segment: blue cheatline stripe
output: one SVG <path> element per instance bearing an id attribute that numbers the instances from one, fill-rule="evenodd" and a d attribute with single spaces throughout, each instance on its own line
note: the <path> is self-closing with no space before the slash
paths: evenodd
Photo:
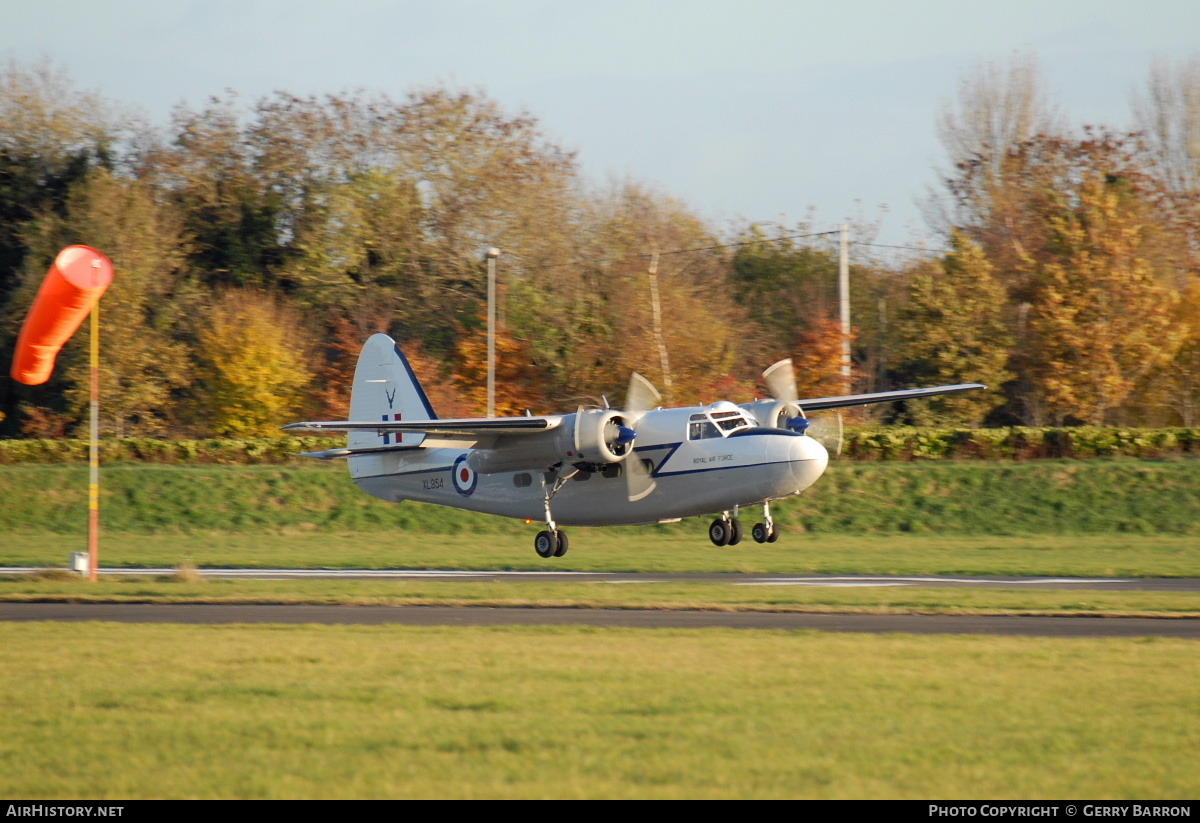
<path id="1" fill-rule="evenodd" d="M 677 476 L 687 474 L 740 469 L 747 469 L 786 464 L 796 462 L 813 462 L 810 460 L 806 459 L 797 461 L 789 460 L 772 461 L 760 463 L 739 465 L 720 466 L 708 468 L 683 470 L 657 473 L 656 476 L 663 477 Z"/>
<path id="2" fill-rule="evenodd" d="M 394 345 L 395 352 L 405 369 L 430 420 L 437 420 L 438 416 L 433 409 L 429 400 L 403 352 L 398 344 Z"/>
<path id="3" fill-rule="evenodd" d="M 698 469 L 691 469 L 660 473 L 653 475 L 659 477 L 669 477 L 695 473 L 749 469 L 778 465 L 796 462 L 814 462 L 810 459 L 796 461 L 784 460 L 742 465 L 729 465 Z M 406 472 L 394 472 L 375 475 L 357 477 L 356 480 L 386 477 L 402 477 L 427 473 L 443 472 L 451 470 L 453 466 L 444 466 L 444 467 Z M 497 474 L 513 474 L 521 472 L 537 472 L 537 469 L 528 468 L 509 472 L 503 472 Z"/>

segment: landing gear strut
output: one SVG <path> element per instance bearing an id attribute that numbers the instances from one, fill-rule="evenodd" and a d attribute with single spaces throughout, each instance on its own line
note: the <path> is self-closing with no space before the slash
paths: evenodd
<path id="1" fill-rule="evenodd" d="M 557 527 L 552 515 L 550 502 L 554 495 L 562 488 L 566 481 L 578 473 L 578 469 L 564 476 L 560 471 L 556 473 L 552 484 L 547 486 L 546 475 L 543 475 L 542 486 L 545 491 L 544 502 L 544 517 L 547 529 L 539 532 L 535 538 L 535 551 L 541 558 L 562 557 L 567 553 L 569 546 L 569 541 L 565 532 Z"/>

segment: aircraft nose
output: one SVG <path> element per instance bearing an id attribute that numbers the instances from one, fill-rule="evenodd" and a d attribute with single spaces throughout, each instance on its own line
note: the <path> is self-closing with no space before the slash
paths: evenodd
<path id="1" fill-rule="evenodd" d="M 796 491 L 802 490 L 813 484 L 821 475 L 827 467 L 829 456 L 827 451 L 821 443 L 808 435 L 792 438 L 789 460 Z"/>

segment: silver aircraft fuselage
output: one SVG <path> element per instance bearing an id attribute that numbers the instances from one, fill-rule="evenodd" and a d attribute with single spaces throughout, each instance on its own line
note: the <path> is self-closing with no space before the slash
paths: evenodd
<path id="1" fill-rule="evenodd" d="M 654 490 L 640 500 L 630 501 L 623 473 L 630 468 L 622 463 L 564 474 L 527 470 L 482 474 L 470 468 L 471 448 L 434 447 L 349 457 L 350 471 L 355 483 L 367 493 L 390 502 L 412 500 L 533 521 L 544 519 L 547 490 L 554 488 L 556 476 L 564 477 L 552 499 L 554 521 L 561 525 L 597 526 L 653 523 L 735 509 L 793 495 L 813 484 L 828 466 L 828 452 L 811 437 L 785 429 L 750 427 L 700 439 L 689 439 L 689 422 L 719 407 L 737 408 L 730 403 L 719 403 L 714 406 L 650 410 L 639 418 L 634 452 L 625 460 L 643 460 L 656 484 Z"/>

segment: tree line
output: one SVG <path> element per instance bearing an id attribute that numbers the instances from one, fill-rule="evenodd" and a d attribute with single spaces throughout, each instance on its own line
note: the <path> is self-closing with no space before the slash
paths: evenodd
<path id="1" fill-rule="evenodd" d="M 528 113 L 509 111 L 481 91 L 430 85 L 399 98 L 362 92 L 315 97 L 276 93 L 248 103 L 229 92 L 197 108 L 177 107 L 164 127 L 76 85 L 53 65 L 10 62 L 0 72 L 0 364 L 7 373 L 19 325 L 55 252 L 72 242 L 95 246 L 112 258 L 118 275 L 102 303 L 102 429 L 112 436 L 269 436 L 285 421 L 346 415 L 351 373 L 363 338 L 381 330 L 401 341 L 440 415 L 468 415 L 484 409 L 486 287 L 484 249 L 500 247 L 498 413 L 551 412 L 622 398 L 630 370 L 647 374 L 672 404 L 750 398 L 763 393 L 756 376 L 775 359 L 793 356 L 802 396 L 841 393 L 836 246 L 819 226 L 757 223 L 718 229 L 681 201 L 636 181 L 588 184 L 573 154 L 554 142 Z M 955 425 L 1200 425 L 1200 61 L 1156 66 L 1135 105 L 1138 131 L 1066 127 L 1046 100 L 1033 59 L 1020 57 L 966 74 L 940 125 L 948 162 L 927 204 L 929 220 L 945 240 L 944 250 L 881 259 L 856 245 L 852 273 L 854 391 L 961 381 L 985 382 L 990 390 L 875 412 L 886 422 Z M 86 328 L 65 348 L 52 382 L 32 388 L 0 380 L 0 436 L 71 435 L 86 421 Z M 870 240 L 871 226 L 857 226 L 854 237 Z"/>

